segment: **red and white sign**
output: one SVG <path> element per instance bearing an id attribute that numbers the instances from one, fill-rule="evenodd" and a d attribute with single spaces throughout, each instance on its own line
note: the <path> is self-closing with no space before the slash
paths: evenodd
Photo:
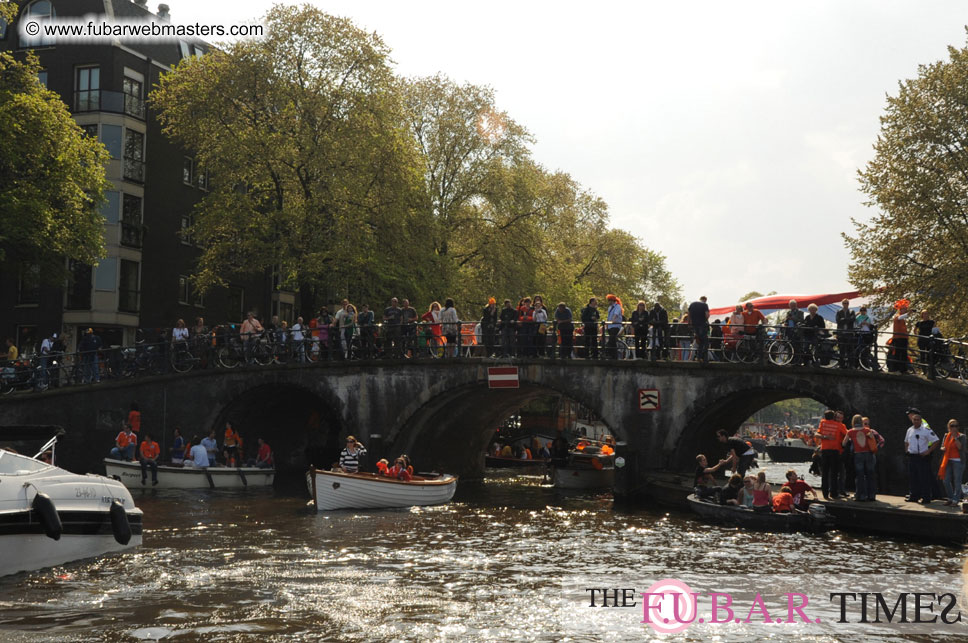
<path id="1" fill-rule="evenodd" d="M 488 377 L 488 382 L 489 388 L 519 388 L 518 367 L 487 367 Z"/>
<path id="2" fill-rule="evenodd" d="M 659 389 L 638 389 L 638 405 L 640 411 L 656 411 L 660 410 L 660 404 Z"/>

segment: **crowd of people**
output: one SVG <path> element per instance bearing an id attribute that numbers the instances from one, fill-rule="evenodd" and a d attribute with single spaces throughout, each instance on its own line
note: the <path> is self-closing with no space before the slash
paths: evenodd
<path id="1" fill-rule="evenodd" d="M 273 468 L 274 460 L 271 448 L 261 437 L 257 438 L 257 447 L 254 458 L 244 459 L 243 439 L 230 422 L 226 422 L 221 450 L 214 429 L 205 438 L 196 435 L 186 440 L 178 426 L 174 428 L 172 446 L 169 451 L 170 465 L 188 468 L 206 468 L 219 466 Z M 112 459 L 131 462 L 140 462 L 142 474 L 142 484 L 146 485 L 149 472 L 154 486 L 158 484 L 158 466 L 162 463 L 160 447 L 148 430 L 141 432 L 141 415 L 139 406 L 133 402 L 126 420 L 122 424 L 122 429 L 115 439 L 115 445 L 108 456 Z"/>
<path id="2" fill-rule="evenodd" d="M 877 494 L 876 455 L 885 445 L 884 437 L 872 427 L 868 418 L 859 414 L 853 416 L 848 430 L 842 411 L 826 410 L 814 435 L 818 443 L 810 472 L 821 476 L 821 492 L 824 500 L 849 499 L 847 489 L 852 481 L 855 490 L 853 501 L 873 502 Z M 814 489 L 792 470 L 787 472 L 786 481 L 775 497 L 761 470 L 756 477 L 746 476 L 747 469 L 755 463 L 755 451 L 749 442 L 720 430 L 716 437 L 726 445 L 727 455 L 711 467 L 704 453 L 698 455 L 695 476 L 696 497 L 715 500 L 723 504 L 735 504 L 747 506 L 757 511 L 779 511 L 806 510 L 811 501 L 819 499 Z M 963 498 L 963 482 L 968 441 L 957 419 L 949 419 L 944 439 L 939 438 L 923 418 L 919 409 L 910 406 L 906 413 L 911 424 L 905 433 L 904 444 L 909 470 L 909 492 L 905 501 L 929 504 L 936 499 L 943 499 L 946 506 L 957 505 Z M 717 485 L 714 475 L 723 468 L 732 470 L 733 474 L 725 485 Z M 932 456 L 940 448 L 942 455 L 939 468 L 933 471 Z"/>
<path id="3" fill-rule="evenodd" d="M 346 445 L 340 454 L 338 462 L 333 464 L 332 471 L 354 474 L 363 471 L 366 467 L 366 459 L 368 454 L 365 446 L 352 435 L 346 437 Z M 376 462 L 375 466 L 378 475 L 406 482 L 413 480 L 414 470 L 410 458 L 405 454 L 400 454 L 391 465 L 387 459 L 382 458 Z"/>

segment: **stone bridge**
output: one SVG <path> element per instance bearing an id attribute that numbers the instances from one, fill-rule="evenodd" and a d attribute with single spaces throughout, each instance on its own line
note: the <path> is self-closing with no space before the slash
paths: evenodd
<path id="1" fill-rule="evenodd" d="M 133 401 L 141 405 L 144 431 L 150 431 L 166 453 L 176 426 L 188 437 L 217 429 L 220 438 L 225 420 L 232 420 L 251 447 L 260 436 L 273 447 L 280 469 L 302 470 L 310 464 L 327 466 L 336 459 L 345 435 L 356 434 L 376 455 L 410 454 L 420 470 L 437 469 L 472 477 L 483 474 L 483 452 L 496 427 L 534 397 L 560 393 L 595 411 L 618 439 L 628 465 L 617 479 L 617 495 L 635 496 L 644 490 L 644 480 L 656 471 L 691 472 L 698 451 L 718 459 L 725 451 L 714 438 L 718 428 L 733 432 L 757 410 L 784 399 L 807 397 L 846 412 L 866 414 L 888 442 L 877 458 L 882 490 L 898 492 L 907 488 L 902 436 L 908 424 L 904 409 L 915 404 L 940 435 L 950 417 L 968 420 L 968 388 L 954 382 L 925 380 L 919 377 L 803 367 L 750 366 L 741 364 L 584 360 L 514 360 L 521 377 L 519 389 L 488 389 L 487 367 L 496 361 L 460 360 L 363 361 L 208 370 L 54 390 L 39 394 L 15 394 L 0 401 L 0 424 L 59 424 L 68 430 L 58 452 L 61 464 L 77 471 L 97 471 Z M 659 391 L 659 409 L 640 410 L 640 389 Z"/>

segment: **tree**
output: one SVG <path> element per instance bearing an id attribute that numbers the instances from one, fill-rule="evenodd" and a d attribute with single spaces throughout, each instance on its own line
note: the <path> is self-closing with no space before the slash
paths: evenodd
<path id="1" fill-rule="evenodd" d="M 935 319 L 941 319 L 949 332 L 966 333 L 968 322 L 963 313 L 968 300 L 968 290 L 964 287 L 968 273 L 968 82 L 968 49 L 949 48 L 949 60 L 920 66 L 918 77 L 900 82 L 897 96 L 889 96 L 872 160 L 858 173 L 862 190 L 869 198 L 867 205 L 878 209 L 870 223 L 854 221 L 855 235 L 843 235 L 852 257 L 848 273 L 854 286 L 873 297 L 875 305 L 884 305 L 905 297 L 911 300 L 915 309 L 930 309 Z"/>
<path id="2" fill-rule="evenodd" d="M 383 298 L 387 291 L 408 283 L 415 271 L 433 272 L 433 257 L 428 251 L 430 234 L 419 215 L 423 166 L 405 126 L 401 93 L 387 62 L 389 51 L 377 35 L 363 32 L 346 19 L 330 16 L 314 8 L 275 5 L 265 17 L 266 38 L 234 42 L 225 50 L 183 60 L 152 96 L 167 134 L 196 153 L 201 167 L 214 176 L 214 188 L 198 206 L 193 233 L 203 246 L 196 282 L 203 288 L 224 283 L 230 274 L 261 272 L 279 266 L 286 285 L 300 289 L 303 309 L 311 309 L 316 291 L 362 294 Z"/>
<path id="3" fill-rule="evenodd" d="M 103 228 L 104 220 L 98 210 L 108 184 L 105 178 L 105 165 L 110 158 L 100 142 L 85 136 L 58 95 L 46 89 L 36 78 L 41 68 L 33 54 L 20 63 L 7 53 L 0 53 L 0 140 L 0 258 L 36 267 L 47 281 L 57 282 L 66 276 L 67 258 L 94 265 L 104 252 Z"/>

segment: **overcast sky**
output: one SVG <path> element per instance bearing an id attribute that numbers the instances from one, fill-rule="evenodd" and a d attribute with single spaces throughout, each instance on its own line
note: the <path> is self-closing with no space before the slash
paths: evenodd
<path id="1" fill-rule="evenodd" d="M 450 1 L 353 0 L 312 3 L 383 36 L 402 75 L 446 74 L 457 81 L 493 86 L 500 107 L 536 135 L 535 157 L 550 170 L 563 170 L 609 203 L 613 226 L 626 229 L 663 254 L 690 301 L 705 293 L 713 306 L 728 305 L 750 290 L 809 293 L 848 291 L 848 255 L 839 233 L 851 230 L 850 218 L 869 218 L 855 175 L 871 156 L 887 93 L 896 93 L 897 81 L 917 75 L 917 65 L 947 58 L 947 45 L 965 46 L 968 3 L 954 0 L 785 2 L 723 1 L 569 3 L 532 0 Z M 259 0 L 169 0 L 173 22 L 235 23 L 263 14 L 269 3 Z"/>

